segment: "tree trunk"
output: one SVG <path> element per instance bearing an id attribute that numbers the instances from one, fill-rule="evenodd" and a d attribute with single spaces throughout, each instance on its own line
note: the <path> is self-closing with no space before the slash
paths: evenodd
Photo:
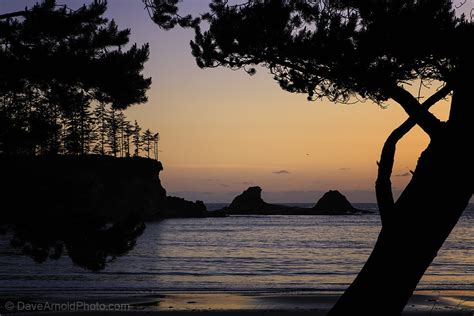
<path id="1" fill-rule="evenodd" d="M 442 130 L 431 142 L 420 158 L 412 179 L 387 216 L 373 251 L 360 273 L 333 308 L 328 315 L 400 315 L 422 276 L 433 260 L 465 209 L 473 193 L 473 184 L 474 166 L 471 155 L 473 107 L 469 103 L 469 90 L 457 87 L 454 91 L 450 120 L 444 124 Z"/>

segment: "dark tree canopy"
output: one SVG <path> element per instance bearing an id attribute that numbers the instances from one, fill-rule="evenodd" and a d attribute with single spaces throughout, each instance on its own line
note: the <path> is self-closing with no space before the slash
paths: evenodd
<path id="1" fill-rule="evenodd" d="M 116 111 L 147 101 L 146 92 L 151 84 L 151 78 L 145 78 L 142 73 L 144 65 L 148 58 L 149 50 L 148 44 L 138 47 L 134 44 L 126 48 L 129 42 L 130 29 L 120 30 L 114 21 L 110 21 L 103 16 L 107 8 L 107 2 L 96 0 L 88 5 L 84 5 L 76 10 L 58 4 L 53 0 L 47 0 L 21 11 L 0 15 L 0 153 L 13 154 L 55 154 L 59 153 L 76 154 L 96 153 L 117 155 L 119 145 L 117 135 L 122 127 L 117 120 L 109 120 L 106 116 L 114 116 Z M 104 117 L 97 117 L 94 106 L 104 109 Z M 110 128 L 114 131 L 113 135 L 107 132 Z M 96 145 L 97 140 L 101 146 Z"/>
<path id="2" fill-rule="evenodd" d="M 107 2 L 96 0 L 89 5 L 85 5 L 74 11 L 64 6 L 57 6 L 55 0 L 48 0 L 19 13 L 17 17 L 0 19 L 0 62 L 2 70 L 0 74 L 0 91 L 2 95 L 10 93 L 30 93 L 35 92 L 45 97 L 59 90 L 72 90 L 83 93 L 100 102 L 111 103 L 114 108 L 123 109 L 133 104 L 147 102 L 145 93 L 151 83 L 151 78 L 144 78 L 141 73 L 144 63 L 148 58 L 148 44 L 139 48 L 134 44 L 127 50 L 122 49 L 129 41 L 130 29 L 119 30 L 115 22 L 102 17 L 107 7 Z"/>
<path id="3" fill-rule="evenodd" d="M 412 0 L 400 1 L 380 0 L 362 1 L 312 0 L 289 1 L 281 0 L 266 1 L 262 0 L 247 1 L 237 5 L 229 5 L 228 1 L 218 0 L 212 1 L 209 12 L 201 16 L 207 30 L 202 31 L 200 24 L 188 17 L 180 17 L 176 12 L 176 1 L 147 1 L 151 8 L 157 8 L 153 17 L 156 23 L 167 29 L 177 23 L 194 27 L 196 34 L 195 40 L 191 42 L 192 52 L 200 67 L 226 66 L 233 69 L 244 68 L 250 73 L 254 73 L 253 65 L 262 65 L 269 69 L 282 88 L 291 92 L 307 93 L 310 99 L 326 97 L 333 101 L 346 102 L 356 94 L 379 103 L 390 98 L 392 86 L 415 79 L 447 81 L 469 54 L 467 49 L 457 49 L 464 45 L 464 41 L 473 30 L 465 19 L 456 17 L 450 0 Z"/>

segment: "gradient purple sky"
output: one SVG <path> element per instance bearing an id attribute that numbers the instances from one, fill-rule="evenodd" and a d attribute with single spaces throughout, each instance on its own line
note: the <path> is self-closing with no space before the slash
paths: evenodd
<path id="1" fill-rule="evenodd" d="M 305 95 L 290 94 L 281 90 L 265 69 L 258 69 L 257 75 L 250 77 L 242 71 L 233 72 L 227 69 L 212 69 L 202 70 L 197 67 L 190 52 L 189 42 L 193 37 L 192 31 L 179 29 L 166 32 L 158 28 L 150 19 L 141 0 L 109 0 L 108 17 L 115 19 L 120 28 L 132 28 L 131 42 L 150 43 L 150 59 L 145 66 L 145 74 L 153 79 L 148 104 L 136 105 L 125 112 L 129 119 L 137 119 L 143 127 L 161 132 L 160 158 L 164 166 L 162 181 L 169 194 L 212 202 L 229 202 L 236 194 L 251 185 L 260 185 L 263 189 L 264 198 L 271 202 L 314 202 L 328 189 L 338 189 L 354 202 L 375 202 L 373 190 L 379 153 L 386 136 L 407 117 L 398 105 L 388 102 L 388 109 L 383 109 L 370 102 L 348 105 L 336 105 L 326 101 L 308 102 Z M 402 141 L 397 154 L 393 180 L 395 191 L 399 191 L 410 179 L 409 170 L 415 169 L 416 161 L 428 140 L 418 128 Z M 22 9 L 38 1 L 24 0 L 0 0 L 0 12 L 9 12 Z M 182 4 L 183 12 L 203 12 L 207 7 L 207 0 L 184 0 Z M 445 101 L 432 111 L 445 120 L 449 107 Z M 90 0 L 57 0 L 58 4 L 66 4 L 73 9 Z M 464 9 L 473 6 L 474 0 L 470 0 Z"/>

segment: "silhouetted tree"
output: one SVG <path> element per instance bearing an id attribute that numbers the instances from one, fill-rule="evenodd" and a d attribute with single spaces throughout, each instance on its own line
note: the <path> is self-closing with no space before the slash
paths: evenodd
<path id="1" fill-rule="evenodd" d="M 50 134 L 49 122 L 45 116 L 43 111 L 33 110 L 32 107 L 36 105 L 31 102 L 23 95 L 9 93 L 4 95 L 0 104 L 1 130 L 0 135 L 2 138 L 0 141 L 0 150 L 3 152 L 17 152 L 23 154 L 33 154 L 36 149 L 32 146 L 32 142 L 42 140 L 45 147 L 44 134 Z M 30 133 L 34 128 L 35 132 L 40 127 L 42 127 L 42 133 L 35 134 L 37 138 L 33 140 Z"/>
<path id="2" fill-rule="evenodd" d="M 96 128 L 98 139 L 93 152 L 103 155 L 107 154 L 106 153 L 107 138 L 109 129 L 109 112 L 105 103 L 98 103 L 93 111 Z"/>
<path id="3" fill-rule="evenodd" d="M 79 120 L 79 113 L 75 111 L 72 111 L 65 120 L 64 124 L 65 126 L 65 132 L 63 136 L 64 148 L 66 154 L 82 154 L 82 149 L 81 134 L 79 128 L 77 124 Z"/>
<path id="4" fill-rule="evenodd" d="M 134 155 L 135 157 L 139 156 L 142 146 L 141 128 L 138 124 L 136 119 L 133 128 L 133 130 L 132 139 L 134 147 Z"/>
<path id="5" fill-rule="evenodd" d="M 72 104 L 66 104 L 67 99 L 81 98 L 89 103 L 109 104 L 113 109 L 123 109 L 133 104 L 147 102 L 145 93 L 151 83 L 151 79 L 143 77 L 141 73 L 148 56 L 149 49 L 147 44 L 140 48 L 132 44 L 128 50 L 123 48 L 129 41 L 130 29 L 119 30 L 114 21 L 110 21 L 103 16 L 107 6 L 106 1 L 96 0 L 73 11 L 66 6 L 57 6 L 55 0 L 46 0 L 22 11 L 0 14 L 0 99 L 2 103 L 0 107 L 0 152 L 6 154 L 38 154 L 86 151 L 81 149 L 80 132 L 76 124 L 80 124 L 79 111 L 71 109 Z M 87 108 L 86 103 L 77 102 L 83 113 Z"/>
<path id="6" fill-rule="evenodd" d="M 125 157 L 130 157 L 130 140 L 133 135 L 133 128 L 132 124 L 128 121 L 124 121 L 124 123 L 122 129 L 124 134 L 123 146 L 124 153 Z"/>
<path id="7" fill-rule="evenodd" d="M 154 159 L 158 160 L 159 156 L 158 155 L 159 152 L 158 143 L 160 139 L 159 133 L 157 133 L 153 135 L 153 143 L 154 155 Z"/>
<path id="8" fill-rule="evenodd" d="M 148 129 L 143 133 L 143 137 L 142 138 L 144 150 L 147 154 L 147 158 L 150 158 L 150 152 L 152 148 L 153 144 L 153 133 Z"/>
<path id="9" fill-rule="evenodd" d="M 119 147 L 120 157 L 124 157 L 125 155 L 125 133 L 126 121 L 126 117 L 122 111 L 118 111 L 116 117 L 118 129 L 119 144 L 118 145 Z"/>
<path id="10" fill-rule="evenodd" d="M 113 109 L 111 109 L 108 114 L 107 131 L 107 140 L 110 150 L 110 154 L 116 157 L 120 150 L 119 138 L 120 136 L 120 124 L 117 111 Z"/>
<path id="11" fill-rule="evenodd" d="M 191 42 L 192 52 L 199 67 L 225 67 L 244 70 L 254 75 L 256 65 L 267 68 L 283 90 L 307 94 L 309 100 L 327 98 L 332 101 L 345 103 L 359 99 L 370 99 L 379 105 L 391 98 L 403 107 L 409 118 L 387 138 L 379 163 L 376 191 L 382 223 L 382 229 L 372 253 L 362 270 L 332 310 L 329 315 L 369 314 L 399 315 L 416 286 L 466 207 L 473 193 L 474 164 L 468 153 L 472 142 L 474 114 L 470 93 L 474 63 L 471 51 L 465 44 L 474 36 L 474 25 L 463 17 L 457 18 L 450 0 L 361 1 L 317 0 L 296 1 L 278 0 L 273 1 L 253 0 L 230 6 L 223 0 L 212 0 L 209 11 L 198 18 L 177 15 L 176 0 L 143 0 L 155 22 L 166 30 L 178 25 L 195 28 L 195 40 Z M 422 154 L 411 180 L 397 201 L 393 198 L 390 179 L 397 142 L 417 124 L 430 138 L 430 144 Z M 427 109 L 452 91 L 451 111 L 447 122 L 442 122 Z M 420 83 L 424 85 L 440 85 L 436 91 L 420 105 L 421 96 L 412 95 L 405 87 Z"/>
<path id="12" fill-rule="evenodd" d="M 60 85 L 54 84 L 56 85 L 52 85 L 51 89 L 44 99 L 37 104 L 36 111 L 36 119 L 43 119 L 44 123 L 43 128 L 45 128 L 46 133 L 42 134 L 46 136 L 46 138 L 41 140 L 42 142 L 42 152 L 45 154 L 57 154 L 64 150 L 63 142 L 64 132 L 62 128 L 64 122 L 62 115 L 62 107 L 66 101 L 73 98 L 73 96 L 68 96 L 64 91 Z M 33 142 L 28 140 L 29 146 L 34 146 Z M 35 135 L 28 134 L 34 137 Z M 28 126 L 26 128 L 28 132 Z"/>
<path id="13" fill-rule="evenodd" d="M 81 147 L 81 154 L 87 154 L 91 152 L 92 146 L 95 142 L 97 138 L 94 128 L 94 121 L 92 113 L 89 107 L 80 107 L 79 114 L 79 128 Z"/>
<path id="14" fill-rule="evenodd" d="M 63 124 L 64 133 L 63 138 L 64 149 L 66 154 L 84 154 L 88 153 L 90 144 L 94 141 L 94 136 L 93 131 L 94 123 L 92 115 L 89 108 L 89 98 L 81 94 L 68 93 L 70 97 L 61 101 L 65 103 L 62 108 Z"/>

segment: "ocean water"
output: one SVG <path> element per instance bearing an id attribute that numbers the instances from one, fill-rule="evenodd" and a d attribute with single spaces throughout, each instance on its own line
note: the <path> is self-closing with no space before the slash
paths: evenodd
<path id="1" fill-rule="evenodd" d="M 141 295 L 180 291 L 188 292 L 205 291 L 265 292 L 282 291 L 340 291 L 345 289 L 354 278 L 369 255 L 380 228 L 378 214 L 355 216 L 241 216 L 222 218 L 184 219 L 170 219 L 155 223 L 150 223 L 132 251 L 110 263 L 104 271 L 93 273 L 73 265 L 67 256 L 40 264 L 10 248 L 6 239 L 0 235 L 0 295 L 50 295 L 56 297 L 84 295 Z M 449 289 L 474 290 L 474 209 L 471 205 L 465 213 L 420 283 L 418 289 L 440 290 Z M 360 208 L 375 209 L 373 204 L 355 205 Z M 222 205 L 210 205 L 211 210 Z"/>

